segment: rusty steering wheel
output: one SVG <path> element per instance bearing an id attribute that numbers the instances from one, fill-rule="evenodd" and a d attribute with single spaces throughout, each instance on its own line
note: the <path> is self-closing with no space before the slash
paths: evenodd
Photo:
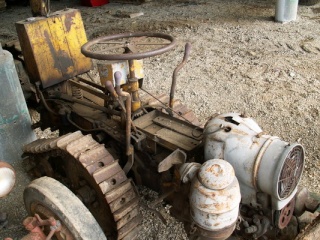
<path id="1" fill-rule="evenodd" d="M 87 57 L 100 60 L 137 60 L 158 55 L 162 54 L 169 51 L 174 48 L 176 44 L 176 40 L 171 36 L 167 34 L 159 33 L 136 32 L 134 33 L 127 33 L 105 36 L 100 37 L 89 41 L 81 47 L 81 52 Z M 92 46 L 97 44 L 108 44 L 114 46 L 101 50 L 104 52 L 95 52 L 91 50 Z M 145 46 L 148 45 L 160 45 L 161 47 L 142 52 L 138 51 L 138 46 Z M 162 43 L 142 42 L 147 39 L 152 38 L 160 40 L 167 40 L 170 42 Z M 121 48 L 125 50 L 125 52 L 120 54 L 106 53 L 111 51 L 121 49 Z M 120 40 L 122 41 L 115 41 Z"/>

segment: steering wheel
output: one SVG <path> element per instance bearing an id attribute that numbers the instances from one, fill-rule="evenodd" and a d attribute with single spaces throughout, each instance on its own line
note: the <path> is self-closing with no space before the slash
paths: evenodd
<path id="1" fill-rule="evenodd" d="M 107 36 L 103 36 L 89 41 L 81 47 L 81 52 L 87 57 L 100 60 L 137 60 L 162 54 L 174 48 L 176 44 L 176 40 L 171 36 L 167 34 L 159 33 L 135 32 L 137 33 L 126 33 Z M 107 48 L 103 49 L 103 52 L 107 52 L 113 50 L 121 49 L 125 49 L 125 53 L 117 54 L 99 53 L 89 49 L 95 44 L 108 44 L 114 46 Z M 156 48 L 148 51 L 140 52 L 137 47 L 143 45 L 162 45 L 160 48 Z M 163 43 L 141 42 L 144 40 L 150 40 L 152 39 L 163 40 L 167 40 L 170 42 Z M 114 40 L 119 40 L 123 39 L 125 40 L 117 42 Z"/>

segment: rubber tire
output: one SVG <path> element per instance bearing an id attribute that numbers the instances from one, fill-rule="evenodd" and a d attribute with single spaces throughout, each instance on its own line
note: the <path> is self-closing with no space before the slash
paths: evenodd
<path id="1" fill-rule="evenodd" d="M 320 0 L 299 0 L 299 5 L 311 6 L 317 4 Z"/>
<path id="2" fill-rule="evenodd" d="M 69 189 L 55 179 L 48 177 L 42 177 L 35 180 L 24 190 L 24 201 L 26 209 L 29 215 L 34 216 L 35 212 L 32 211 L 32 205 L 36 204 L 40 204 L 50 210 L 57 216 L 64 226 L 66 226 L 76 240 L 90 240 L 94 239 L 105 240 L 107 239 L 99 225 L 93 216 L 80 200 L 80 199 L 73 194 Z"/>

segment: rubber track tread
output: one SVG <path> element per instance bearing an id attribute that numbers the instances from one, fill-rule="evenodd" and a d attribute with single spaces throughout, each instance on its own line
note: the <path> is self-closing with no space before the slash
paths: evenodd
<path id="1" fill-rule="evenodd" d="M 133 186 L 118 163 L 107 150 L 102 143 L 100 144 L 94 140 L 90 134 L 85 136 L 79 131 L 73 133 L 67 134 L 60 137 L 49 139 L 39 139 L 27 145 L 23 148 L 25 154 L 29 155 L 30 158 L 37 158 L 38 154 L 49 156 L 58 156 L 67 153 L 70 157 L 74 157 L 87 171 L 95 181 L 106 198 L 105 200 L 113 213 L 113 217 L 117 225 L 118 235 L 118 239 L 134 239 L 138 232 L 137 226 L 141 223 L 142 219 L 139 209 L 139 197 Z"/>

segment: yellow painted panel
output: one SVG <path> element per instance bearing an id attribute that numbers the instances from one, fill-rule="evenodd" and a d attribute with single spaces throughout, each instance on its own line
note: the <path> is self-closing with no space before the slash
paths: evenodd
<path id="1" fill-rule="evenodd" d="M 126 83 L 127 82 L 128 66 L 128 62 L 126 61 L 120 61 L 122 62 L 98 63 L 97 65 L 99 73 L 101 85 L 105 85 L 106 80 L 107 81 L 111 81 L 115 87 L 115 84 L 114 73 L 118 71 L 121 73 L 121 85 Z"/>
<path id="2" fill-rule="evenodd" d="M 81 46 L 88 41 L 87 39 L 82 20 L 81 15 L 79 10 L 72 9 L 68 9 L 52 13 L 49 18 L 42 17 L 38 17 L 16 23 L 17 32 L 25 60 L 27 70 L 33 81 L 41 81 L 44 88 L 48 87 L 87 71 L 93 67 L 91 59 L 85 57 L 81 52 Z"/>
<path id="3" fill-rule="evenodd" d="M 144 78 L 143 63 L 143 61 L 141 60 L 134 60 L 133 62 L 133 66 L 135 74 L 135 76 L 139 79 Z"/>
<path id="4" fill-rule="evenodd" d="M 121 72 L 122 77 L 121 78 L 121 85 L 126 84 L 128 81 L 129 70 L 128 61 L 118 61 L 120 62 L 115 62 L 99 63 L 97 64 L 100 77 L 101 84 L 104 85 L 106 81 L 111 81 L 115 86 L 114 73 L 118 71 Z M 141 60 L 134 60 L 133 63 L 135 75 L 138 79 L 144 78 L 143 65 L 143 61 Z"/>

